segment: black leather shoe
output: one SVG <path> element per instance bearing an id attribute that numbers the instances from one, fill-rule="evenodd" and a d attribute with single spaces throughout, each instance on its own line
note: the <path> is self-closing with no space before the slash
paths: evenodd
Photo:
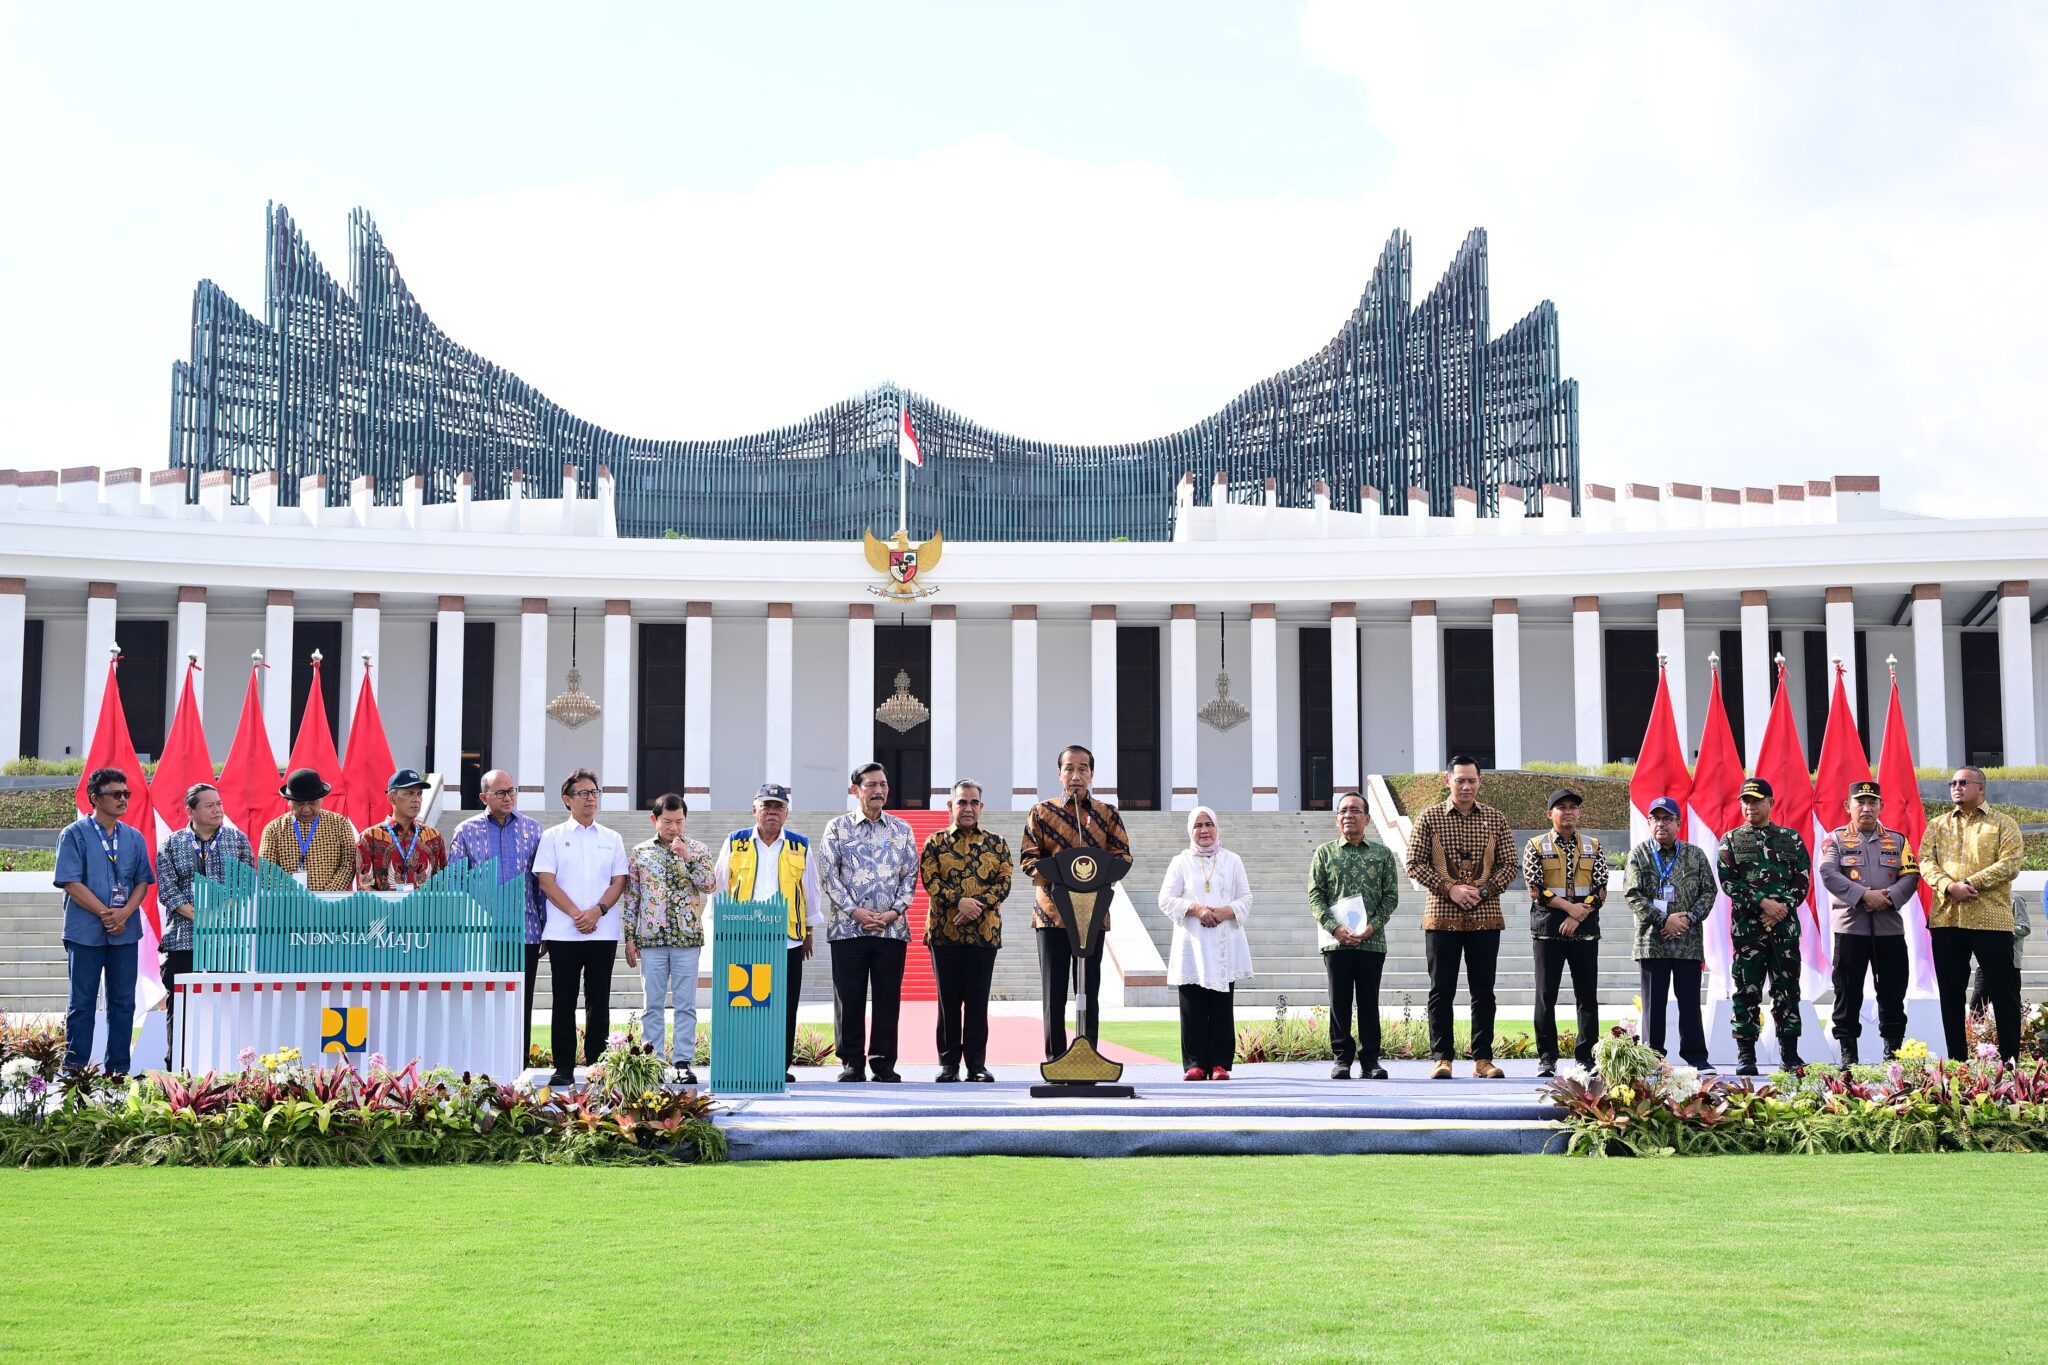
<path id="1" fill-rule="evenodd" d="M 848 1066 L 842 1068 L 837 1077 L 838 1081 L 844 1083 L 862 1083 L 867 1079 L 862 1069 L 856 1067 Z"/>
<path id="2" fill-rule="evenodd" d="M 976 1067 L 969 1070 L 967 1080 L 971 1082 L 982 1083 L 994 1083 L 995 1077 L 984 1067 Z"/>
<path id="3" fill-rule="evenodd" d="M 678 1073 L 678 1079 L 681 1084 L 692 1086 L 699 1084 L 698 1078 L 690 1066 L 681 1066 L 676 1069 Z"/>
<path id="4" fill-rule="evenodd" d="M 948 1067 L 941 1069 L 934 1079 L 939 1083 L 957 1083 L 961 1080 L 957 1067 Z"/>
<path id="5" fill-rule="evenodd" d="M 574 1076 L 556 1073 L 550 1076 L 547 1083 L 550 1088 L 568 1088 L 574 1085 Z"/>
<path id="6" fill-rule="evenodd" d="M 792 1071 L 787 1071 L 785 1077 L 786 1083 L 795 1083 L 796 1079 Z"/>
<path id="7" fill-rule="evenodd" d="M 901 1076 L 893 1069 L 874 1067 L 872 1073 L 872 1079 L 879 1083 L 901 1083 Z"/>
<path id="8" fill-rule="evenodd" d="M 1375 1062 L 1362 1064 L 1360 1078 L 1366 1080 L 1389 1080 L 1389 1074 L 1384 1067 Z"/>
<path id="9" fill-rule="evenodd" d="M 1333 1065 L 1330 1075 L 1332 1079 L 1349 1079 L 1351 1072 L 1351 1062 L 1338 1062 Z"/>
<path id="10" fill-rule="evenodd" d="M 1553 1078 L 1556 1074 L 1556 1062 L 1552 1059 L 1542 1059 L 1539 1063 L 1536 1074 L 1539 1078 Z"/>

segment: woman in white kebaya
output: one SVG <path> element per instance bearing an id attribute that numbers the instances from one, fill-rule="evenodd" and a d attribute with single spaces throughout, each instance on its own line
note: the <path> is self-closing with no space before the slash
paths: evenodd
<path id="1" fill-rule="evenodd" d="M 1245 926 L 1253 899 L 1242 859 L 1221 846 L 1215 812 L 1200 806 L 1189 817 L 1190 847 L 1178 853 L 1169 865 L 1159 895 L 1159 907 L 1175 928 L 1168 958 L 1168 983 L 1178 988 L 1184 1080 L 1228 1080 L 1235 1050 L 1233 1003 L 1234 983 L 1252 976 L 1253 970 Z"/>

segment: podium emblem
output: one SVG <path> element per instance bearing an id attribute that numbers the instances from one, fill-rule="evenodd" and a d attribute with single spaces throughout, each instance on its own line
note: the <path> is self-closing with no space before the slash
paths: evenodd
<path id="1" fill-rule="evenodd" d="M 731 962 L 728 966 L 728 1003 L 733 1007 L 752 1007 L 767 1001 L 772 991 L 773 963 L 740 964 Z"/>
<path id="2" fill-rule="evenodd" d="M 346 1055 L 359 1054 L 365 1050 L 367 1039 L 367 1007 L 325 1007 L 322 1011 L 322 1029 L 321 1052 Z"/>

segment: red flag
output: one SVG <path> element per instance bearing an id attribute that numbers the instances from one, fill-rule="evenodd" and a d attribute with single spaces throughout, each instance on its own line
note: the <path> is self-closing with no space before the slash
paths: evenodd
<path id="1" fill-rule="evenodd" d="M 189 660 L 171 730 L 151 784 L 151 799 L 160 839 L 186 826 L 189 817 L 183 796 L 193 784 L 216 781 L 206 742 L 192 675 L 202 670 L 196 659 Z"/>
<path id="2" fill-rule="evenodd" d="M 157 842 L 155 824 L 144 770 L 135 750 L 118 690 L 118 655 L 110 661 L 93 738 L 75 794 L 75 803 L 82 817 L 92 813 L 92 804 L 86 790 L 91 773 L 100 768 L 118 768 L 124 773 L 132 796 L 121 820 L 141 834 L 153 869 Z M 138 913 L 142 919 L 142 937 L 138 947 L 138 1002 L 147 1010 L 162 997 L 158 964 L 158 945 L 161 929 L 153 885 L 145 888 Z"/>
<path id="3" fill-rule="evenodd" d="M 1721 677 L 1717 663 L 1713 668 L 1711 686 L 1689 804 L 1691 839 L 1713 861 L 1717 860 L 1719 839 L 1742 821 L 1739 793 L 1744 777 L 1742 757 L 1732 734 L 1721 689 Z M 1731 985 L 1732 943 L 1728 900 L 1721 895 L 1705 927 L 1706 960 L 1712 986 L 1718 995 L 1726 995 Z"/>
<path id="4" fill-rule="evenodd" d="M 1894 666 L 1891 677 L 1891 691 L 1881 750 L 1879 780 L 1884 793 L 1883 818 L 1888 827 L 1903 834 L 1917 856 L 1928 822 L 1919 790 Z M 1932 890 L 1924 881 L 1918 891 L 1919 914 L 1905 914 L 1910 963 L 1909 994 L 1930 998 L 1936 993 L 1927 916 L 1931 910 Z"/>
<path id="5" fill-rule="evenodd" d="M 1639 843 L 1650 836 L 1647 812 L 1649 805 L 1659 797 L 1667 797 L 1676 803 L 1681 813 L 1679 839 L 1688 837 L 1683 816 L 1692 787 L 1692 777 L 1687 768 L 1662 660 L 1652 711 L 1630 784 L 1632 843 Z"/>
<path id="6" fill-rule="evenodd" d="M 325 709 L 320 656 L 316 650 L 313 660 L 311 683 L 304 711 L 287 766 L 290 771 L 308 767 L 317 772 L 332 788 L 324 804 L 338 813 L 346 811 L 349 798 L 345 774 L 336 750 Z"/>
<path id="7" fill-rule="evenodd" d="M 273 819 L 284 812 L 286 804 L 278 792 L 280 774 L 266 728 L 259 688 L 260 671 L 269 667 L 258 655 L 252 666 L 238 726 L 218 782 L 228 820 L 256 842 L 262 830 Z"/>
<path id="8" fill-rule="evenodd" d="M 337 784 L 338 792 L 345 790 L 346 796 L 337 796 L 333 803 L 359 831 L 389 818 L 391 807 L 385 788 L 395 768 L 371 682 L 370 664 L 366 661 L 347 742 L 347 756 L 343 771 L 345 782 Z"/>
<path id="9" fill-rule="evenodd" d="M 1815 848 L 1826 834 L 1848 822 L 1846 804 L 1850 787 L 1857 782 L 1870 780 L 1871 772 L 1846 692 L 1845 665 L 1836 660 L 1832 696 L 1816 777 L 1812 819 L 1814 833 L 1808 842 Z"/>
<path id="10" fill-rule="evenodd" d="M 1770 784 L 1774 795 L 1773 821 L 1800 834 L 1810 859 L 1813 849 L 1813 789 L 1790 701 L 1782 658 L 1777 668 L 1777 683 L 1773 703 L 1758 753 L 1755 774 Z M 1795 913 L 1805 913 L 1808 921 L 1801 926 L 1800 944 L 1804 963 L 1803 992 L 1809 999 L 1829 987 L 1830 944 L 1808 910 L 1795 909 Z"/>

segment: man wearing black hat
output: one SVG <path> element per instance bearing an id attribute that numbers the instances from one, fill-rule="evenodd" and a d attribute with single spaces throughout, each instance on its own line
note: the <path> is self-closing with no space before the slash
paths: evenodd
<path id="1" fill-rule="evenodd" d="M 1767 977 L 1783 1068 L 1795 1071 L 1805 1066 L 1796 1046 L 1801 1027 L 1800 998 L 1799 909 L 1810 889 L 1810 869 L 1803 841 L 1792 829 L 1770 822 L 1774 791 L 1765 779 L 1751 777 L 1739 791 L 1745 822 L 1722 837 L 1717 862 L 1721 888 L 1731 901 L 1733 1034 L 1738 1048 L 1738 1075 L 1758 1075 L 1755 1048 L 1761 1029 L 1760 1007 Z"/>
<path id="2" fill-rule="evenodd" d="M 359 879 L 362 889 L 382 891 L 403 890 L 419 886 L 448 866 L 447 842 L 435 828 L 419 824 L 418 818 L 429 784 L 417 769 L 403 768 L 393 773 L 386 786 L 392 813 L 388 819 L 363 831 L 358 840 Z"/>
<path id="3" fill-rule="evenodd" d="M 1866 780 L 1853 784 L 1846 804 L 1852 821 L 1829 834 L 1820 847 L 1816 871 L 1832 902 L 1834 1012 L 1832 1030 L 1845 1066 L 1859 1063 L 1860 1018 L 1866 974 L 1874 976 L 1879 1028 L 1888 1060 L 1903 1040 L 1906 1024 L 1905 995 L 1908 984 L 1908 957 L 1903 910 L 1917 895 L 1920 878 L 1915 855 L 1905 834 L 1885 828 L 1879 820 L 1883 797 L 1878 783 Z"/>
<path id="4" fill-rule="evenodd" d="M 1590 1068 L 1599 1026 L 1598 994 L 1599 914 L 1607 891 L 1608 865 L 1599 840 L 1578 830 L 1582 797 L 1566 787 L 1552 791 L 1549 801 L 1550 832 L 1529 840 L 1525 848 L 1522 871 L 1531 896 L 1530 924 L 1536 983 L 1534 1028 L 1539 1059 L 1538 1076 L 1555 1076 L 1558 1055 L 1556 1004 L 1563 973 L 1570 967 L 1578 1030 L 1573 1057 Z"/>
<path id="5" fill-rule="evenodd" d="M 356 831 L 343 815 L 323 810 L 321 803 L 331 789 L 316 770 L 305 768 L 292 770 L 279 792 L 288 802 L 288 811 L 270 822 L 263 830 L 259 846 L 259 858 L 281 867 L 309 891 L 344 892 L 354 890 L 358 871 Z"/>

